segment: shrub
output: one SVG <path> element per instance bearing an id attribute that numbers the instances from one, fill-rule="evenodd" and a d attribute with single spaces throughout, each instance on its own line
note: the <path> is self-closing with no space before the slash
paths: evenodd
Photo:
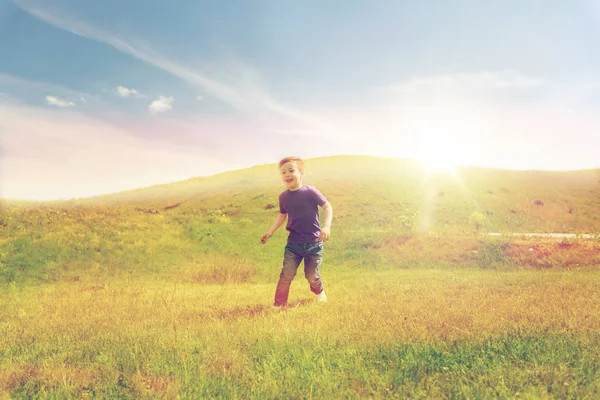
<path id="1" fill-rule="evenodd" d="M 481 268 L 490 269 L 494 269 L 505 264 L 507 260 L 505 253 L 505 251 L 510 244 L 504 241 L 492 240 L 494 241 L 484 241 L 482 246 L 477 253 L 476 261 L 478 266 Z"/>
<path id="2" fill-rule="evenodd" d="M 469 224 L 473 226 L 475 229 L 477 231 L 488 226 L 489 224 L 487 217 L 483 214 L 477 211 L 474 211 L 469 217 Z"/>

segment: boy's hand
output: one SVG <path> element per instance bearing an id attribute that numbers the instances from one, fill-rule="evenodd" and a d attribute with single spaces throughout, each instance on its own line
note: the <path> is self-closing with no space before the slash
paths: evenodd
<path id="1" fill-rule="evenodd" d="M 272 234 L 268 232 L 266 233 L 262 236 L 260 240 L 262 244 L 265 244 L 266 242 L 272 235 Z"/>
<path id="2" fill-rule="evenodd" d="M 327 241 L 330 237 L 330 228 L 327 227 L 323 227 L 321 230 L 318 240 L 319 242 L 323 242 Z"/>

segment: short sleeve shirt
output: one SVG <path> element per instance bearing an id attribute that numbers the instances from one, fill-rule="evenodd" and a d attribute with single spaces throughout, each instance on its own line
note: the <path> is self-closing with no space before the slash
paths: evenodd
<path id="1" fill-rule="evenodd" d="M 288 243 L 310 243 L 317 242 L 320 233 L 319 214 L 318 207 L 324 205 L 327 201 L 320 191 L 313 186 L 304 184 L 299 190 L 295 191 L 285 190 L 279 197 L 280 213 L 284 214 L 288 214 L 288 220 L 286 228 L 289 232 Z"/>

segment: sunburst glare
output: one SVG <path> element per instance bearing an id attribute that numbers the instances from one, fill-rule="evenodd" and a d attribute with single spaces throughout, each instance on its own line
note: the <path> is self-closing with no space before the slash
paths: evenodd
<path id="1" fill-rule="evenodd" d="M 424 164 L 426 174 L 443 173 L 448 173 L 456 177 L 455 165 L 459 163 L 461 159 L 464 159 L 464 146 L 449 133 L 441 131 L 430 131 L 420 136 L 418 146 L 418 157 Z"/>
<path id="2" fill-rule="evenodd" d="M 421 215 L 421 219 L 419 225 L 421 231 L 429 231 L 435 222 L 433 213 L 435 208 L 436 199 L 444 192 L 440 190 L 441 186 L 447 184 L 448 182 L 457 184 L 462 194 L 470 201 L 474 201 L 470 192 L 463 182 L 459 174 L 457 166 L 466 158 L 465 150 L 466 146 L 458 140 L 451 134 L 442 130 L 432 130 L 420 136 L 418 149 L 419 159 L 423 165 L 422 183 L 424 196 Z"/>

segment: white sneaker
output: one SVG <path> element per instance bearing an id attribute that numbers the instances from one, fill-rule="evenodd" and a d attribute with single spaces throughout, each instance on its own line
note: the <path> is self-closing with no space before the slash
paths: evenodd
<path id="1" fill-rule="evenodd" d="M 324 290 L 319 294 L 317 295 L 316 296 L 317 301 L 323 303 L 327 303 L 328 300 Z"/>

